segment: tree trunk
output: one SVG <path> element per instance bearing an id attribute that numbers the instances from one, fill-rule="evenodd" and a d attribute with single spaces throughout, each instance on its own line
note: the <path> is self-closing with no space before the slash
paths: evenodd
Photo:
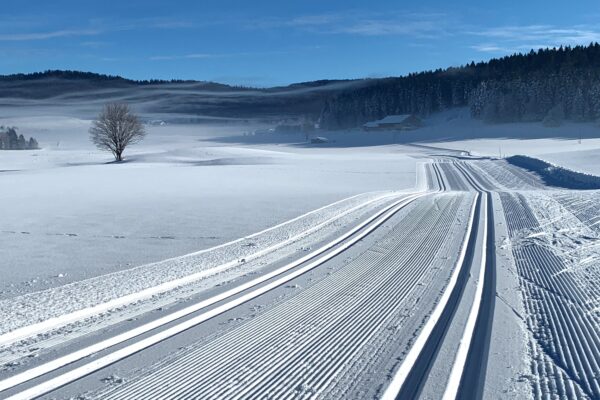
<path id="1" fill-rule="evenodd" d="M 116 152 L 115 154 L 115 158 L 117 162 L 123 161 L 122 160 L 122 153 L 120 152 Z"/>

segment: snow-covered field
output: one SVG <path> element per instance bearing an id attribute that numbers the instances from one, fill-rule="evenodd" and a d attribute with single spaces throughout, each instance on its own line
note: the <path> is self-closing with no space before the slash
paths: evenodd
<path id="1" fill-rule="evenodd" d="M 597 332 L 599 313 L 598 191 L 575 191 L 549 186 L 541 177 L 502 160 L 478 156 L 526 154 L 588 173 L 600 171 L 600 129 L 595 125 L 567 124 L 549 131 L 536 124 L 485 125 L 465 118 L 463 109 L 431 117 L 422 130 L 406 133 L 328 132 L 329 144 L 310 145 L 301 135 L 245 136 L 254 127 L 247 124 L 148 126 L 148 139 L 125 152 L 126 163 L 112 163 L 109 155 L 93 148 L 86 137 L 89 122 L 73 114 L 41 116 L 21 110 L 1 121 L 39 139 L 42 151 L 0 151 L 0 205 L 4 211 L 0 224 L 0 341 L 0 393 L 22 393 L 23 399 L 68 385 L 49 396 L 69 397 L 84 392 L 102 398 L 199 396 L 206 398 L 292 395 L 296 397 L 365 398 L 402 395 L 414 398 L 466 397 L 505 398 L 594 398 L 600 394 L 600 339 Z M 60 368 L 72 364 L 75 382 Z M 54 380 L 43 374 L 57 370 Z"/>
<path id="2" fill-rule="evenodd" d="M 151 126 L 145 142 L 127 150 L 124 164 L 110 164 L 110 155 L 94 149 L 88 141 L 87 130 L 88 122 L 70 117 L 19 118 L 1 122 L 19 126 L 22 132 L 37 137 L 43 149 L 38 151 L 3 151 L 0 156 L 0 183 L 5 190 L 0 191 L 0 206 L 7 211 L 0 222 L 0 235 L 3 245 L 0 249 L 1 297 L 9 297 L 21 292 L 29 292 L 180 255 L 221 244 L 258 231 L 346 197 L 370 191 L 411 189 L 414 185 L 416 158 L 389 146 L 373 150 L 325 148 L 317 149 L 278 145 L 239 145 L 210 140 L 240 134 L 249 128 L 244 126 L 220 127 L 193 125 Z"/>
<path id="3" fill-rule="evenodd" d="M 481 155 L 495 157 L 505 157 L 519 154 L 533 156 L 578 171 L 600 175 L 600 123 L 580 123 L 566 122 L 558 127 L 548 128 L 537 122 L 527 123 L 485 124 L 480 121 L 473 120 L 468 117 L 468 110 L 457 109 L 444 112 L 434 116 L 427 121 L 427 126 L 420 130 L 421 139 L 428 144 L 445 148 L 468 151 L 475 155 Z"/>

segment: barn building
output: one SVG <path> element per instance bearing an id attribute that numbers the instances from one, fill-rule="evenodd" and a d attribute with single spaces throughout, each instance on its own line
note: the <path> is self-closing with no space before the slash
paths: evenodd
<path id="1" fill-rule="evenodd" d="M 365 123 L 362 128 L 368 131 L 387 130 L 410 130 L 419 128 L 422 124 L 422 121 L 416 116 L 412 114 L 406 114 L 402 115 L 389 115 L 382 119 Z"/>

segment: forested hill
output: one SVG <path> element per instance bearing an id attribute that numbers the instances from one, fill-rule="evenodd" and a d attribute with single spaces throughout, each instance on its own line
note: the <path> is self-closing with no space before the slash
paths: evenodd
<path id="1" fill-rule="evenodd" d="M 32 102 L 67 105 L 101 101 L 117 101 L 135 104 L 143 112 L 210 116 L 221 118 L 299 118 L 303 120 L 319 120 L 324 129 L 336 129 L 356 127 L 368 121 L 382 118 L 387 115 L 411 113 L 424 116 L 453 107 L 469 107 L 473 117 L 490 122 L 544 121 L 547 125 L 558 125 L 562 120 L 589 121 L 600 119 L 600 45 L 596 43 L 588 46 L 566 47 L 534 51 L 455 68 L 417 73 L 395 78 L 341 81 L 329 80 L 299 83 L 281 87 L 265 88 L 238 87 L 205 81 L 161 80 L 136 81 L 122 77 L 75 71 L 49 71 L 37 73 L 0 76 L 0 98 L 8 104 L 19 104 Z"/>
<path id="2" fill-rule="evenodd" d="M 98 102 L 125 102 L 134 105 L 139 112 L 150 114 L 160 113 L 184 115 L 185 119 L 192 115 L 204 117 L 230 119 L 266 119 L 270 120 L 297 119 L 316 121 L 327 98 L 345 88 L 363 85 L 365 80 L 324 80 L 267 88 L 257 88 L 234 86 L 208 81 L 180 80 L 133 80 L 117 76 L 99 74 L 90 72 L 52 70 L 28 74 L 0 75 L 0 100 L 5 104 L 47 105 L 68 107 L 74 105 L 81 109 L 90 104 L 89 110 L 96 110 Z"/>
<path id="3" fill-rule="evenodd" d="M 411 74 L 405 77 L 374 80 L 363 87 L 340 92 L 328 99 L 321 114 L 321 127 L 328 129 L 355 127 L 367 121 L 381 118 L 387 115 L 412 113 L 424 116 L 453 107 L 469 107 L 473 117 L 491 122 L 543 121 L 550 125 L 558 124 L 563 119 L 578 121 L 591 121 L 600 118 L 600 45 L 595 43 L 588 46 L 566 47 L 555 49 L 543 49 L 525 54 L 519 54 L 461 67 Z"/>
<path id="4" fill-rule="evenodd" d="M 238 91 L 246 89 L 208 81 L 180 80 L 181 79 L 165 80 L 156 79 L 146 80 L 134 80 L 114 75 L 108 75 L 89 72 L 65 70 L 49 70 L 44 72 L 24 73 L 5 75 L 0 75 L 0 98 L 11 98 L 42 99 L 74 93 L 80 93 L 91 92 L 95 90 L 118 89 L 132 90 L 137 88 L 168 87 L 179 87 L 196 90 L 206 90 L 215 92 L 232 91 Z"/>

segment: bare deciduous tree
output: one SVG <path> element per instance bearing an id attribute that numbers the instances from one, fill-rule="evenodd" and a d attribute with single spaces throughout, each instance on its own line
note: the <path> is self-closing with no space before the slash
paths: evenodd
<path id="1" fill-rule="evenodd" d="M 93 121 L 92 125 L 89 131 L 91 140 L 99 149 L 110 151 L 114 156 L 116 161 L 122 161 L 122 154 L 125 148 L 130 144 L 134 144 L 140 141 L 145 137 L 146 133 L 144 128 L 138 117 L 132 112 L 127 104 L 112 103 L 105 105 L 97 120 Z"/>

